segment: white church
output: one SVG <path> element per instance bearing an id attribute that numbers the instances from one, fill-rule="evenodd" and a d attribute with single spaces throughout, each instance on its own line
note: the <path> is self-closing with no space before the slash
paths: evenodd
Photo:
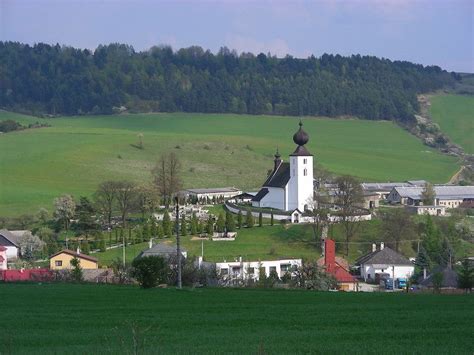
<path id="1" fill-rule="evenodd" d="M 309 140 L 309 135 L 302 129 L 303 124 L 300 120 L 299 129 L 293 136 L 293 141 L 297 146 L 295 150 L 289 157 L 289 162 L 283 162 L 277 149 L 275 156 L 273 170 L 258 193 L 252 200 L 252 206 L 257 207 L 262 207 L 273 208 L 286 211 L 293 211 L 297 210 L 303 213 L 308 207 L 308 203 L 313 197 L 314 190 L 313 179 L 313 155 L 306 149 L 305 145 Z"/>

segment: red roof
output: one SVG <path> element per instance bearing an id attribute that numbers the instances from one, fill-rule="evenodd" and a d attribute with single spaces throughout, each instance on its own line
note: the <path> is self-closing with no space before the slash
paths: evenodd
<path id="1" fill-rule="evenodd" d="M 330 239 L 325 239 L 325 254 L 324 265 L 327 273 L 331 274 L 335 277 L 338 282 L 357 282 L 356 278 L 352 275 L 342 266 L 336 261 L 335 250 L 335 245 L 334 241 Z"/>

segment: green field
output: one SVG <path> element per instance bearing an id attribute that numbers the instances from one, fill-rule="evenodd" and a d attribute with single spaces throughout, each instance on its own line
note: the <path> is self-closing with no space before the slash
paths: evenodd
<path id="1" fill-rule="evenodd" d="M 111 354 L 166 353 L 249 354 L 342 353 L 421 353 L 472 354 L 474 325 L 474 295 L 450 295 L 387 293 L 341 293 L 288 290 L 229 289 L 162 289 L 142 290 L 134 286 L 54 284 L 0 284 L 2 299 L 2 320 L 9 323 L 0 333 L 0 353 Z"/>
<path id="2" fill-rule="evenodd" d="M 315 240 L 310 225 L 302 225 L 282 226 L 277 224 L 273 226 L 256 227 L 248 229 L 237 230 L 237 237 L 235 241 L 221 241 L 197 240 L 189 236 L 181 237 L 182 247 L 186 249 L 189 255 L 199 256 L 204 248 L 204 260 L 213 262 L 232 261 L 241 257 L 245 260 L 275 260 L 289 258 L 305 258 L 311 260 L 316 260 L 321 257 L 320 242 Z M 378 221 L 363 222 L 356 241 L 363 242 L 377 239 L 379 235 Z M 98 259 L 101 265 L 110 265 L 111 261 L 118 258 L 122 259 L 122 248 L 91 254 Z M 371 243 L 351 245 L 348 260 L 352 261 L 368 252 Z M 142 251 L 148 248 L 148 242 L 132 245 L 126 247 L 126 260 L 130 262 Z M 341 225 L 336 225 L 331 228 L 330 234 L 336 241 L 341 243 L 337 245 L 341 252 L 344 250 L 342 242 L 344 241 Z M 415 256 L 409 242 L 401 245 L 405 254 L 409 256 Z M 157 242 L 176 246 L 176 238 L 166 238 Z"/>
<path id="3" fill-rule="evenodd" d="M 12 118 L 25 124 L 37 121 L 50 123 L 52 127 L 27 130 L 0 135 L 0 215 L 15 215 L 36 212 L 42 205 L 51 211 L 53 199 L 66 192 L 78 196 L 91 194 L 99 183 L 107 179 L 129 179 L 142 183 L 151 181 L 150 171 L 162 151 L 175 151 L 182 163 L 185 187 L 206 187 L 235 186 L 245 189 L 256 189 L 264 181 L 267 171 L 272 168 L 274 151 L 278 145 L 284 159 L 295 149 L 291 137 L 298 127 L 296 117 L 249 116 L 214 114 L 150 114 L 111 116 L 88 116 L 48 119 L 40 119 L 0 111 L 0 119 Z M 305 128 L 310 136 L 308 147 L 320 164 L 333 172 L 351 174 L 368 181 L 397 181 L 409 179 L 425 179 L 435 182 L 446 182 L 459 166 L 455 158 L 443 155 L 423 145 L 419 140 L 391 122 L 381 121 L 346 120 L 305 118 Z M 144 134 L 144 150 L 135 148 L 140 133 Z"/>
<path id="4" fill-rule="evenodd" d="M 466 153 L 474 154 L 474 96 L 448 95 L 439 95 L 431 98 L 430 114 L 433 120 L 438 123 L 442 131 L 448 135 L 453 142 L 459 145 L 464 149 Z"/>

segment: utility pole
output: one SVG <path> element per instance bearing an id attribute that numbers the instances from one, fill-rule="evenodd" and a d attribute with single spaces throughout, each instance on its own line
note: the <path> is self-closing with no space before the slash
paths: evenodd
<path id="1" fill-rule="evenodd" d="M 125 233 L 123 232 L 123 228 L 122 230 L 123 244 L 123 264 L 124 268 L 126 264 L 125 257 Z"/>
<path id="2" fill-rule="evenodd" d="M 178 196 L 175 197 L 176 207 L 176 238 L 177 256 L 178 276 L 177 285 L 178 289 L 182 289 L 182 280 L 181 259 L 180 242 L 180 238 L 179 217 L 179 209 Z"/>

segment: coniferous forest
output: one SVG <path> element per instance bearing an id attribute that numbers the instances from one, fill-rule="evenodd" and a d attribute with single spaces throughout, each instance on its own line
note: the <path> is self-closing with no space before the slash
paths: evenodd
<path id="1" fill-rule="evenodd" d="M 40 114 L 66 115 L 89 114 L 109 114 L 124 106 L 132 112 L 165 112 L 182 111 L 187 112 L 298 115 L 317 115 L 333 117 L 349 115 L 367 119 L 390 119 L 407 122 L 413 119 L 413 115 L 418 109 L 416 95 L 453 85 L 458 78 L 456 74 L 447 72 L 436 66 L 424 66 L 404 61 L 393 61 L 370 56 L 355 55 L 348 57 L 324 54 L 319 58 L 298 59 L 290 56 L 279 58 L 265 54 L 237 53 L 224 47 L 216 54 L 195 46 L 174 51 L 168 46 L 154 47 L 146 51 L 136 52 L 130 45 L 118 44 L 100 46 L 94 51 L 57 45 L 53 46 L 40 43 L 33 46 L 14 42 L 0 42 L 0 106 L 5 109 Z"/>

